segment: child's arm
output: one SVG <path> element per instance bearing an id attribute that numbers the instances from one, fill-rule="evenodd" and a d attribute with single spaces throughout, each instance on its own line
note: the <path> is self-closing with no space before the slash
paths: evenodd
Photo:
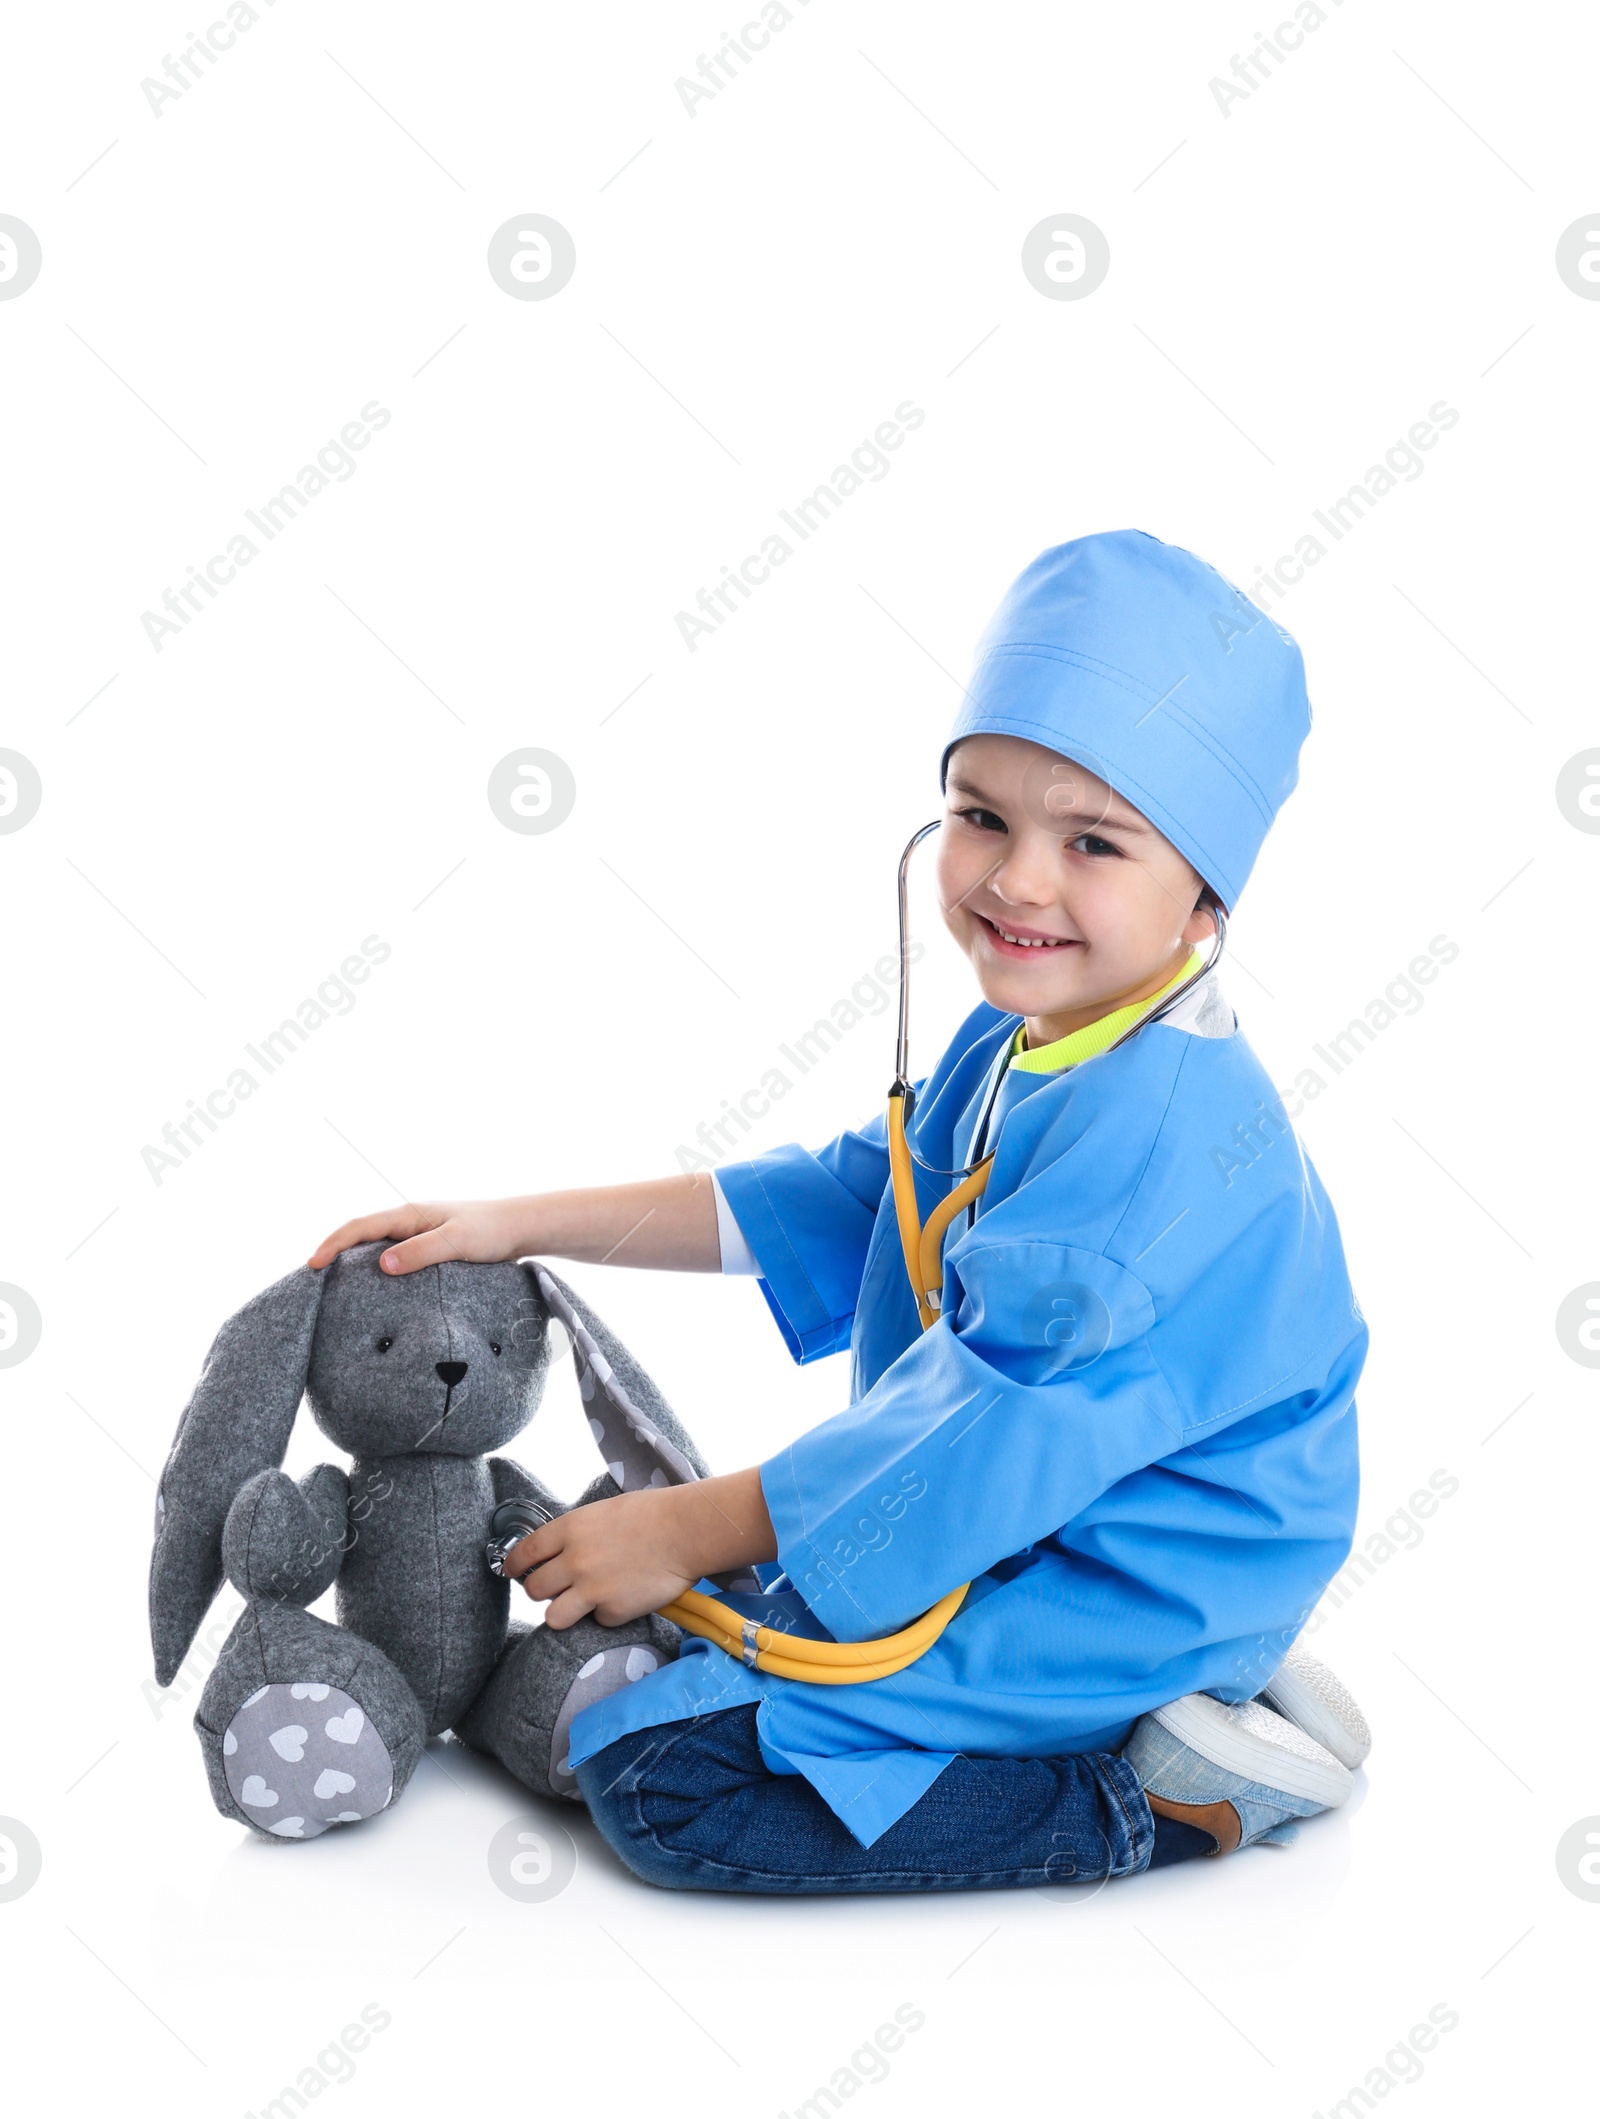
<path id="1" fill-rule="evenodd" d="M 707 1174 L 697 1173 L 635 1183 L 532 1195 L 497 1201 L 408 1204 L 348 1221 L 324 1239 L 306 1262 L 315 1270 L 326 1266 L 342 1249 L 384 1237 L 400 1239 L 379 1261 L 388 1272 L 405 1273 L 443 1261 L 496 1262 L 532 1255 L 562 1257 L 585 1262 L 709 1272 L 720 1271 L 721 1258 L 714 1190 Z"/>

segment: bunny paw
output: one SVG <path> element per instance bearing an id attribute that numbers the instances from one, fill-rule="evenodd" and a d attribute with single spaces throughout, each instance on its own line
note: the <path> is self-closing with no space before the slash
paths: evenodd
<path id="1" fill-rule="evenodd" d="M 314 1839 L 335 1825 L 360 1822 L 387 1808 L 404 1789 L 426 1740 L 420 1709 L 398 1672 L 372 1643 L 282 1603 L 247 1606 L 205 1687 L 195 1719 L 217 1807 L 267 1838 Z"/>
<path id="2" fill-rule="evenodd" d="M 466 1716 L 456 1724 L 456 1734 L 468 1744 L 497 1758 L 525 1787 L 577 1801 L 582 1799 L 568 1760 L 569 1731 L 574 1718 L 585 1708 L 643 1678 L 677 1656 L 678 1630 L 653 1614 L 615 1629 L 586 1618 L 565 1629 L 515 1627 L 501 1662 Z"/>
<path id="3" fill-rule="evenodd" d="M 271 1684 L 257 1691 L 233 1716 L 222 1739 L 223 1767 L 230 1792 L 255 1827 L 274 1837 L 310 1839 L 337 1824 L 361 1821 L 386 1807 L 393 1794 L 393 1765 L 388 1748 L 357 1702 L 336 1686 Z"/>

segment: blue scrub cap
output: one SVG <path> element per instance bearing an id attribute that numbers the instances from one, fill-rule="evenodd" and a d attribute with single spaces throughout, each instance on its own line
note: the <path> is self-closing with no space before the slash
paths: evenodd
<path id="1" fill-rule="evenodd" d="M 941 789 L 951 749 L 966 736 L 992 732 L 1028 738 L 1097 773 L 1166 835 L 1231 910 L 1277 812 L 1297 783 L 1299 750 L 1312 720 L 1300 650 L 1291 637 L 1200 558 L 1140 531 L 1126 530 L 1088 536 L 1046 551 L 1014 582 L 979 645 L 974 676 L 940 761 Z"/>

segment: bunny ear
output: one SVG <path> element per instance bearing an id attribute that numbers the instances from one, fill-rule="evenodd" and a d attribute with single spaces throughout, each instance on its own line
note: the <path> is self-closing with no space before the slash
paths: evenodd
<path id="1" fill-rule="evenodd" d="M 590 1431 L 613 1479 L 622 1491 L 687 1483 L 709 1475 L 709 1468 L 657 1387 L 628 1351 L 570 1287 L 540 1264 L 529 1266 L 547 1309 L 568 1328 Z"/>
<path id="2" fill-rule="evenodd" d="M 281 1465 L 305 1384 L 316 1320 L 330 1267 L 319 1273 L 302 1266 L 256 1297 L 220 1328 L 183 1416 L 157 1490 L 155 1542 L 150 1572 L 150 1620 L 158 1683 L 170 1685 L 223 1579 L 222 1534 L 228 1511 L 241 1486 L 258 1471 Z"/>

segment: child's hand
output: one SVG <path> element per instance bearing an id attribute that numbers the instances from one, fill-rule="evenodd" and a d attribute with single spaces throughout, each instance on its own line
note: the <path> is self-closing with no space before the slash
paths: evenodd
<path id="1" fill-rule="evenodd" d="M 776 1542 L 757 1472 L 753 1469 L 684 1486 L 628 1493 L 575 1508 L 524 1538 L 508 1555 L 503 1568 L 534 1600 L 550 1600 L 545 1622 L 558 1630 L 591 1613 L 604 1625 L 616 1626 L 664 1606 L 706 1574 L 777 1557 Z"/>
<path id="2" fill-rule="evenodd" d="M 531 1600 L 550 1600 L 545 1622 L 558 1630 L 593 1612 L 603 1625 L 619 1625 L 669 1603 L 704 1572 L 679 1556 L 677 1532 L 681 1529 L 670 1506 L 673 1489 L 625 1494 L 574 1509 L 526 1537 L 506 1556 L 504 1574 L 519 1579 Z"/>
<path id="3" fill-rule="evenodd" d="M 349 1221 L 325 1238 L 306 1262 L 319 1271 L 344 1249 L 366 1242 L 389 1237 L 405 1239 L 379 1258 L 383 1270 L 401 1275 L 442 1261 L 501 1262 L 523 1255 L 527 1201 L 513 1200 L 409 1204 Z"/>

